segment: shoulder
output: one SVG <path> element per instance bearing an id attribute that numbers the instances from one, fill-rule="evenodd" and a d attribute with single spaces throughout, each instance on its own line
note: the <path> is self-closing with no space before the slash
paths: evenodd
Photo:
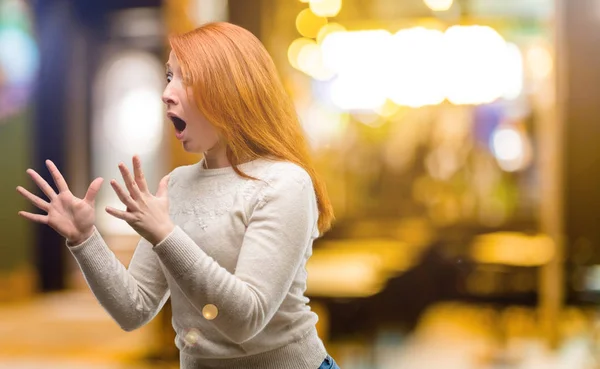
<path id="1" fill-rule="evenodd" d="M 246 187 L 245 196 L 249 203 L 250 208 L 260 208 L 276 199 L 283 202 L 290 201 L 299 197 L 314 198 L 314 191 L 311 178 L 307 171 L 299 165 L 285 161 L 271 161 L 263 163 L 262 170 L 252 173 L 248 173 L 258 180 L 249 180 L 248 186 Z"/>
<path id="2" fill-rule="evenodd" d="M 286 161 L 271 161 L 264 171 L 258 176 L 258 179 L 264 181 L 267 187 L 275 190 L 278 189 L 283 189 L 297 187 L 303 188 L 307 186 L 312 187 L 312 180 L 308 172 L 303 168 L 297 164 Z"/>
<path id="3" fill-rule="evenodd" d="M 168 186 L 171 187 L 178 183 L 190 183 L 190 180 L 197 171 L 198 164 L 196 162 L 195 164 L 185 165 L 180 166 L 173 169 L 169 174 L 169 181 Z"/>

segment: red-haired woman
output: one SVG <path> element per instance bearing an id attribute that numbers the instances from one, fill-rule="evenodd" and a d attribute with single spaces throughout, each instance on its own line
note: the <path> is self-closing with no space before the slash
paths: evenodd
<path id="1" fill-rule="evenodd" d="M 94 200 L 102 182 L 101 178 L 93 180 L 84 199 L 74 197 L 57 168 L 48 160 L 47 165 L 57 186 L 58 194 L 33 169 L 27 171 L 50 200 L 43 200 L 19 186 L 18 191 L 48 215 L 19 212 L 25 218 L 49 225 L 67 239 L 67 245 L 79 264 L 91 289 L 101 304 L 124 330 L 131 331 L 144 325 L 156 315 L 170 295 L 182 368 L 299 369 L 338 368 L 315 331 L 318 316 L 311 311 L 304 296 L 307 276 L 305 265 L 312 252 L 313 241 L 331 227 L 333 212 L 324 185 L 315 172 L 296 112 L 279 79 L 273 61 L 257 38 L 244 29 L 228 23 L 212 23 L 170 39 L 172 49 L 167 65 L 167 84 L 163 97 L 177 137 L 187 152 L 203 153 L 203 159 L 193 165 L 178 167 L 162 180 L 155 195 L 149 193 L 138 156 L 133 158 L 133 175 L 122 162 L 119 166 L 126 189 L 113 180 L 110 184 L 126 207 L 124 211 L 108 207 L 107 213 L 125 221 L 142 236 L 128 269 L 119 262 L 95 228 Z"/>

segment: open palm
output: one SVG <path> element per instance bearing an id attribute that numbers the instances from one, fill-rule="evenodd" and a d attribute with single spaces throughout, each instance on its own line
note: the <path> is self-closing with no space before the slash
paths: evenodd
<path id="1" fill-rule="evenodd" d="M 32 221 L 48 225 L 71 243 L 78 243 L 89 237 L 94 232 L 95 216 L 95 198 L 104 179 L 98 178 L 91 183 L 84 198 L 80 199 L 73 195 L 62 175 L 52 161 L 47 160 L 46 164 L 53 178 L 58 190 L 58 195 L 54 190 L 38 173 L 31 169 L 26 170 L 37 185 L 45 194 L 49 198 L 49 202 L 33 194 L 21 186 L 17 187 L 17 191 L 41 210 L 47 213 L 46 215 L 20 211 L 19 215 Z"/>

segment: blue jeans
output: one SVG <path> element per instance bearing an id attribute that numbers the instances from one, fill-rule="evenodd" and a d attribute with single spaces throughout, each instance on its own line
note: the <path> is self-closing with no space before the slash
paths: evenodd
<path id="1" fill-rule="evenodd" d="M 330 355 L 327 355 L 327 356 L 321 365 L 318 369 L 340 369 L 340 368 L 335 361 Z"/>

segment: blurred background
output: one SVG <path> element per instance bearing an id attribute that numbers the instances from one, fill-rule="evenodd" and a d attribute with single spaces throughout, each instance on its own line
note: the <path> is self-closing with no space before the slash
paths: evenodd
<path id="1" fill-rule="evenodd" d="M 178 368 L 168 305 L 150 325 L 131 333 L 122 332 L 92 297 L 63 240 L 49 228 L 27 222 L 17 216 L 18 210 L 34 210 L 15 190 L 17 185 L 37 190 L 24 171 L 31 166 L 51 181 L 43 160 L 52 159 L 63 172 L 74 194 L 82 197 L 93 177 L 119 178 L 117 164 L 139 153 L 152 190 L 169 170 L 200 159 L 183 152 L 164 113 L 161 96 L 168 53 L 167 34 L 188 31 L 208 21 L 229 21 L 249 29 L 266 45 L 295 104 L 321 174 L 325 177 L 337 216 L 335 228 L 316 243 L 308 266 L 310 307 L 319 314 L 319 335 L 343 369 L 459 369 L 583 369 L 600 368 L 600 145 L 595 140 L 600 137 L 600 2 L 591 0 L 0 0 L 0 368 Z M 98 227 L 120 259 L 127 265 L 139 238 L 126 224 L 98 211 Z M 121 204 L 106 184 L 98 197 L 98 209 Z"/>

